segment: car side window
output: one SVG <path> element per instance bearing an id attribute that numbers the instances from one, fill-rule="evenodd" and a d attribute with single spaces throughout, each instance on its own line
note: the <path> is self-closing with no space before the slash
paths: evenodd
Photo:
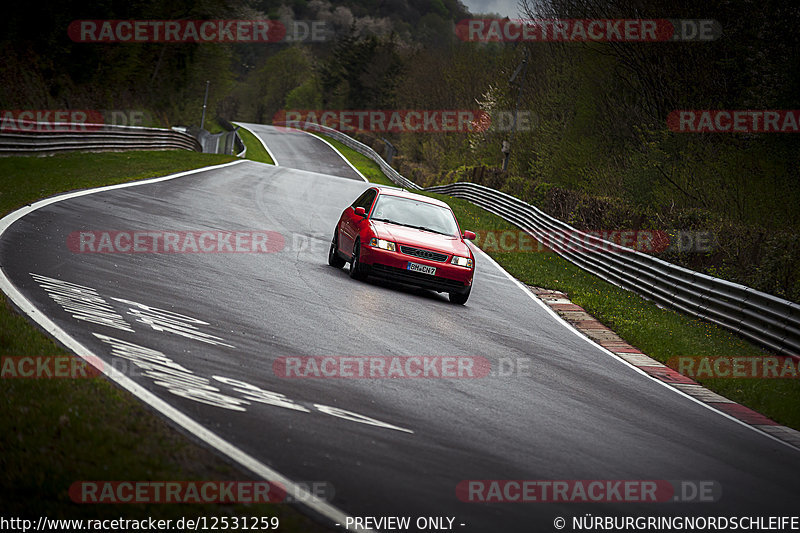
<path id="1" fill-rule="evenodd" d="M 377 193 L 375 190 L 371 189 L 364 195 L 363 201 L 357 205 L 363 207 L 368 214 L 369 212 Z"/>
<path id="2" fill-rule="evenodd" d="M 351 207 L 355 208 L 356 207 L 363 206 L 363 202 L 364 200 L 369 194 L 372 190 L 370 189 L 361 194 L 351 205 Z"/>

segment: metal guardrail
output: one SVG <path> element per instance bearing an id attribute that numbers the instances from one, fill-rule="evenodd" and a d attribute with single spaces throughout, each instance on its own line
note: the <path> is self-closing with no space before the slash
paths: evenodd
<path id="1" fill-rule="evenodd" d="M 219 117 L 215 120 L 227 131 L 223 134 L 224 138 L 224 151 L 220 151 L 219 153 L 231 154 L 241 158 L 245 157 L 247 149 L 238 132 L 239 126 L 233 124 L 227 120 Z"/>
<path id="2" fill-rule="evenodd" d="M 723 326 L 782 354 L 795 356 L 800 353 L 800 304 L 781 299 L 745 286 L 696 272 L 580 231 L 521 200 L 491 188 L 467 182 L 457 183 L 424 189 L 465 199 L 513 223 L 566 259 L 583 269 L 613 284 L 632 291 L 651 300 Z M 552 238 L 553 232 L 566 238 L 560 241 Z"/>
<path id="3" fill-rule="evenodd" d="M 212 134 L 208 131 L 195 126 L 181 128 L 188 134 L 196 139 L 203 153 L 207 153 L 231 155 L 242 157 L 246 151 L 244 144 L 238 134 L 234 126 L 230 130 Z"/>
<path id="4" fill-rule="evenodd" d="M 797 357 L 800 352 L 800 305 L 742 285 L 696 272 L 580 231 L 525 202 L 507 194 L 481 185 L 465 182 L 458 182 L 453 184 L 431 187 L 423 190 L 465 199 L 514 224 L 575 265 L 615 285 L 636 293 L 648 299 L 720 325 L 782 354 Z M 371 148 L 336 130 L 324 126 L 302 123 L 303 128 L 326 134 L 375 161 L 393 182 L 408 189 L 419 190 L 423 189 L 402 176 L 392 168 Z M 560 241 L 552 238 L 552 234 L 569 237 Z"/>
<path id="5" fill-rule="evenodd" d="M 246 157 L 247 148 L 240 136 L 238 132 L 239 127 L 237 126 L 234 131 L 234 140 L 233 147 L 234 145 L 234 150 L 238 149 L 240 151 L 234 155 L 237 157 L 242 158 Z"/>
<path id="6" fill-rule="evenodd" d="M 0 132 L 0 155 L 50 154 L 71 151 L 103 151 L 184 149 L 194 151 L 201 151 L 200 145 L 195 138 L 185 133 L 165 129 L 130 126 L 117 126 L 98 124 L 31 124 L 31 131 L 19 132 Z"/>
<path id="7" fill-rule="evenodd" d="M 376 152 L 370 147 L 360 142 L 337 130 L 322 125 L 311 123 L 275 122 L 273 125 L 313 131 L 327 135 L 336 140 L 362 154 L 374 161 L 389 179 L 398 185 L 413 190 L 421 190 L 421 187 L 401 175 L 393 168 Z"/>

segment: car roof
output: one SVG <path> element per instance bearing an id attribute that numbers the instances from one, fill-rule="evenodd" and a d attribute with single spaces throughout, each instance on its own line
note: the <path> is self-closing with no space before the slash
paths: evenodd
<path id="1" fill-rule="evenodd" d="M 422 201 L 450 209 L 449 205 L 446 203 L 437 199 L 414 193 L 404 189 L 387 186 L 377 186 L 376 188 L 379 192 L 381 194 L 394 196 Z"/>

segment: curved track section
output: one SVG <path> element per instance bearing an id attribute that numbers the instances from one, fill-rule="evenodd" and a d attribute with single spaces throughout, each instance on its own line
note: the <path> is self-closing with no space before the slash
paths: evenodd
<path id="1" fill-rule="evenodd" d="M 240 457 L 250 458 L 293 481 L 324 481 L 335 488 L 332 507 L 315 508 L 333 523 L 346 516 L 453 517 L 452 531 L 551 531 L 554 518 L 583 514 L 670 515 L 786 514 L 798 494 L 800 453 L 706 407 L 634 370 L 570 329 L 485 256 L 478 254 L 475 286 L 467 306 L 450 305 L 444 295 L 351 280 L 345 270 L 328 267 L 325 255 L 334 225 L 342 209 L 368 185 L 363 182 L 245 161 L 166 180 L 157 180 L 46 202 L 15 221 L 0 236 L 0 263 L 7 280 L 31 306 L 28 312 L 36 320 L 46 317 L 75 343 L 123 373 L 133 384 L 198 427 L 204 428 L 240 455 L 228 454 L 259 475 L 266 475 Z M 584 480 L 710 480 L 723 491 L 719 502 L 686 504 L 466 503 L 457 498 L 456 488 L 464 479 Z M 490 360 L 494 374 L 480 379 L 285 379 L 274 372 L 273 363 L 282 356 L 478 356 Z M 267 253 L 195 253 L 190 246 L 184 253 L 81 253 L 76 236 L 83 232 L 245 232 L 270 231 Z M 147 360 L 158 367 L 148 372 L 131 362 Z M 525 371 L 497 372 L 524 361 Z"/>
<path id="2" fill-rule="evenodd" d="M 366 181 L 362 175 L 344 158 L 327 143 L 318 137 L 298 129 L 257 124 L 236 122 L 256 135 L 267 148 L 276 165 L 362 181 Z"/>

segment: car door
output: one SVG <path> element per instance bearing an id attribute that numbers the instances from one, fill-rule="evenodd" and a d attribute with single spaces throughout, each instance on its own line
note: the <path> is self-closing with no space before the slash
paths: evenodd
<path id="1" fill-rule="evenodd" d="M 363 207 L 368 214 L 377 193 L 376 189 L 369 189 L 355 200 L 351 206 L 347 208 L 343 214 L 338 239 L 340 251 L 351 257 L 354 246 L 355 240 L 363 224 L 366 223 L 363 217 L 355 215 L 355 207 Z"/>
<path id="2" fill-rule="evenodd" d="M 352 222 L 351 226 L 353 230 L 353 242 L 355 242 L 364 227 L 369 224 L 368 217 L 370 214 L 371 209 L 377 195 L 377 190 L 368 190 L 368 193 L 362 200 L 359 206 L 364 208 L 366 216 L 357 216 L 353 210 L 352 215 Z"/>

